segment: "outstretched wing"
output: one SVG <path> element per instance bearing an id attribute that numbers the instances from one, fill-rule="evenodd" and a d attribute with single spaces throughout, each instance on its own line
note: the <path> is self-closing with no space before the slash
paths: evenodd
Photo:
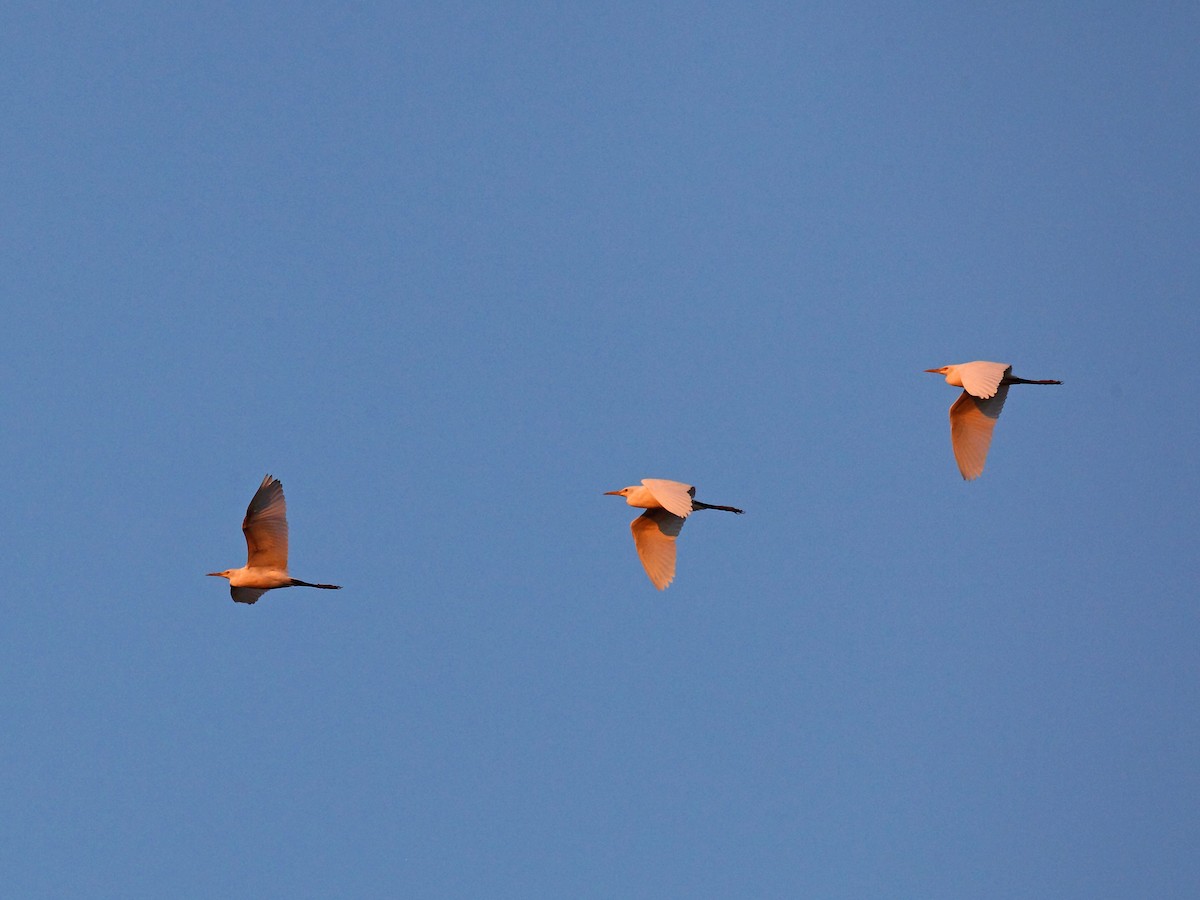
<path id="1" fill-rule="evenodd" d="M 957 368 L 963 386 L 966 391 L 977 398 L 988 399 L 995 396 L 1003 379 L 1011 370 L 1011 365 L 997 362 L 978 361 L 960 364 Z"/>
<path id="2" fill-rule="evenodd" d="M 267 474 L 249 505 L 242 527 L 245 535 L 248 549 L 248 566 L 286 569 L 288 556 L 288 533 L 286 517 L 286 505 L 281 483 Z"/>
<path id="3" fill-rule="evenodd" d="M 693 500 L 695 487 L 671 480 L 647 478 L 642 480 L 642 484 L 649 490 L 660 505 L 674 515 L 685 519 L 693 510 Z"/>
<path id="4" fill-rule="evenodd" d="M 253 604 L 267 591 L 264 589 L 259 589 L 243 587 L 230 587 L 231 598 L 237 603 Z"/>
<path id="5" fill-rule="evenodd" d="M 684 519 L 663 509 L 649 509 L 630 524 L 639 557 L 648 576 L 657 589 L 664 590 L 674 578 L 676 561 L 676 539 L 684 523 Z"/>
<path id="6" fill-rule="evenodd" d="M 995 396 L 989 399 L 981 399 L 973 396 L 965 390 L 950 409 L 951 436 L 954 455 L 963 478 L 968 481 L 977 478 L 983 471 L 996 422 L 1001 412 L 1010 386 L 1003 384 L 998 386 Z"/>

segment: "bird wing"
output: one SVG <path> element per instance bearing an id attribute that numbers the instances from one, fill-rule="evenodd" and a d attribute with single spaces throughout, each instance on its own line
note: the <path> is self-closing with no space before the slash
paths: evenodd
<path id="1" fill-rule="evenodd" d="M 286 569 L 288 554 L 288 533 L 286 517 L 286 505 L 281 483 L 268 474 L 249 504 L 242 527 L 248 547 L 248 566 Z"/>
<path id="2" fill-rule="evenodd" d="M 693 499 L 696 489 L 692 486 L 670 480 L 649 478 L 642 479 L 642 483 L 651 493 L 659 504 L 671 513 L 681 518 L 686 518 L 693 510 Z"/>
<path id="3" fill-rule="evenodd" d="M 995 395 L 1003 379 L 1011 370 L 1011 365 L 997 362 L 976 361 L 959 365 L 958 372 L 964 388 L 970 394 L 978 398 L 988 399 Z"/>
<path id="4" fill-rule="evenodd" d="M 674 578 L 676 561 L 676 539 L 684 523 L 684 519 L 663 509 L 649 509 L 630 524 L 639 557 L 648 576 L 657 589 L 664 590 Z"/>
<path id="5" fill-rule="evenodd" d="M 983 471 L 996 422 L 1001 412 L 1010 386 L 1003 384 L 998 387 L 995 396 L 989 399 L 981 399 L 973 396 L 965 390 L 950 409 L 951 436 L 954 455 L 963 478 L 968 481 L 977 478 Z"/>
<path id="6" fill-rule="evenodd" d="M 231 596 L 234 601 L 239 603 L 252 604 L 256 602 L 266 591 L 265 589 L 259 589 L 243 587 L 235 587 L 231 586 L 230 590 Z"/>

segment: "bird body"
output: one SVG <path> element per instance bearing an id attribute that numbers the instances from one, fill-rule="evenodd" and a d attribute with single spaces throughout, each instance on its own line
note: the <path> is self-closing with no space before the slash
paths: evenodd
<path id="1" fill-rule="evenodd" d="M 280 481 L 267 474 L 249 505 L 242 526 L 248 549 L 247 566 L 206 574 L 228 579 L 232 598 L 237 602 L 253 604 L 268 590 L 294 586 L 304 586 L 325 589 L 341 589 L 338 585 L 309 583 L 291 577 L 288 572 L 288 535 L 286 517 L 286 503 Z"/>
<path id="2" fill-rule="evenodd" d="M 743 510 L 734 507 L 705 504 L 694 499 L 695 490 L 693 486 L 670 480 L 642 479 L 642 483 L 604 494 L 624 497 L 628 505 L 647 510 L 630 524 L 639 557 L 650 579 L 657 589 L 664 590 L 675 576 L 676 551 L 675 542 L 687 517 L 694 511 L 704 509 L 716 509 L 742 514 Z"/>
<path id="3" fill-rule="evenodd" d="M 695 509 L 704 505 L 697 506 L 694 501 L 695 487 L 666 479 L 643 479 L 641 484 L 624 488 L 619 491 L 606 492 L 606 495 L 624 496 L 628 505 L 639 508 L 647 509 L 664 508 L 679 518 L 685 518 Z"/>
<path id="4" fill-rule="evenodd" d="M 286 570 L 274 568 L 245 566 L 237 569 L 228 570 L 224 573 L 214 573 L 225 575 L 233 587 L 253 587 L 267 589 L 272 589 L 291 585 L 292 580 Z"/>
<path id="5" fill-rule="evenodd" d="M 943 375 L 948 384 L 963 388 L 963 392 L 950 409 L 952 447 L 960 472 L 965 480 L 972 480 L 982 475 L 996 422 L 1003 408 L 1011 384 L 1062 384 L 1057 380 L 1029 380 L 1013 376 L 1010 364 L 987 361 L 974 361 L 968 363 L 949 365 L 924 371 Z"/>

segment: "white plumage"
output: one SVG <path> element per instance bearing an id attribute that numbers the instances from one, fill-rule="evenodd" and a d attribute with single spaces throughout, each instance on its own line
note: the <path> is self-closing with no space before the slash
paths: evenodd
<path id="1" fill-rule="evenodd" d="M 703 509 L 717 509 L 742 514 L 743 510 L 732 507 L 707 504 L 694 500 L 695 490 L 693 486 L 670 480 L 646 478 L 639 484 L 604 494 L 625 497 L 628 505 L 647 510 L 631 523 L 631 529 L 639 557 L 648 576 L 657 589 L 664 590 L 674 578 L 676 563 L 676 541 L 685 520 L 693 511 Z"/>
<path id="2" fill-rule="evenodd" d="M 288 528 L 286 518 L 286 504 L 281 483 L 268 474 L 264 478 L 248 506 L 242 527 L 247 545 L 248 557 L 247 566 L 206 574 L 229 579 L 232 600 L 240 603 L 253 604 L 268 590 L 293 586 L 305 586 L 324 589 L 341 589 L 338 585 L 308 583 L 291 577 L 288 572 Z"/>
<path id="3" fill-rule="evenodd" d="M 1056 380 L 1026 380 L 1011 375 L 1011 364 L 986 361 L 974 361 L 924 370 L 931 373 L 944 375 L 947 383 L 965 389 L 950 409 L 952 447 L 960 472 L 965 480 L 973 480 L 983 473 L 995 425 L 1002 410 L 1011 384 L 1062 384 Z"/>

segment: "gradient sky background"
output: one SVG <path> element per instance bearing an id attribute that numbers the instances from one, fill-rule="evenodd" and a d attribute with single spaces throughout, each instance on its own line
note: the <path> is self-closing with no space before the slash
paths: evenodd
<path id="1" fill-rule="evenodd" d="M 0 654 L 0 872 L 11 896 L 165 896 L 1162 898 L 1200 896 L 1200 613 L 1197 584 L 1200 322 L 1200 8 L 1195 4 L 895 3 L 158 4 L 9 4 L 0 16 L 3 339 L 4 654 Z M 245 563 L 240 517 L 266 471 L 288 491 L 293 575 L 345 585 L 343 592 L 283 591 L 242 607 L 207 572 Z M 947 411 L 958 392 L 922 368 L 988 358 L 1064 386 L 1013 388 L 982 479 L 964 484 L 950 454 Z M 683 531 L 676 583 L 658 594 L 636 561 L 623 502 L 600 495 L 649 475 L 696 483 L 701 500 L 745 507 L 748 515 L 701 514 Z"/>

